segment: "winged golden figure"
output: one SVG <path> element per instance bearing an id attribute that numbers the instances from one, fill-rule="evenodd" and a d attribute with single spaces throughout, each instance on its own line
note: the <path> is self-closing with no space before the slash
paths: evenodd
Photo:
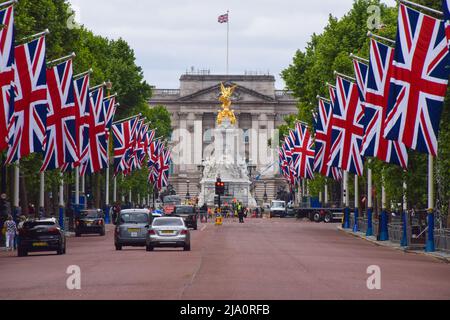
<path id="1" fill-rule="evenodd" d="M 221 95 L 219 99 L 222 104 L 222 110 L 219 114 L 217 118 L 217 122 L 220 126 L 225 118 L 227 118 L 230 120 L 231 124 L 236 124 L 236 118 L 233 110 L 230 109 L 232 103 L 231 98 L 234 92 L 237 87 L 237 85 L 236 85 L 229 87 L 225 87 L 223 83 L 221 83 Z"/>

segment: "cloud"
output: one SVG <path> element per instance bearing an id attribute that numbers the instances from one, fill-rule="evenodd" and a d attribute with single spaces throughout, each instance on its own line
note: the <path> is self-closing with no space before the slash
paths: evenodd
<path id="1" fill-rule="evenodd" d="M 242 75 L 246 71 L 269 71 L 277 77 L 277 87 L 281 89 L 284 85 L 278 74 L 290 64 L 296 50 L 304 48 L 312 33 L 320 33 L 326 25 L 329 13 L 341 18 L 351 7 L 354 0 L 232 0 L 225 2 L 214 0 L 128 0 L 70 0 L 77 13 L 77 20 L 96 33 L 114 39 L 121 37 L 127 41 L 135 51 L 138 64 L 142 66 L 147 82 L 161 88 L 178 88 L 180 75 L 193 66 L 199 69 L 209 69 L 216 74 L 225 72 L 226 58 L 226 39 L 227 25 L 217 23 L 217 17 L 230 9 L 230 72 Z M 394 0 L 387 0 L 388 5 L 394 5 Z"/>

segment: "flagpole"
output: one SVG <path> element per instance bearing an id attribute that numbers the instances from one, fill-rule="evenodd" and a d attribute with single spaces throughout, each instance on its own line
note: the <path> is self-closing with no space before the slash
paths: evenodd
<path id="1" fill-rule="evenodd" d="M 407 184 L 405 180 L 403 182 L 403 201 L 402 222 L 402 227 L 403 225 L 402 235 L 401 246 L 406 248 L 409 244 L 408 237 L 408 224 L 409 220 L 407 208 L 408 208 L 407 201 Z"/>
<path id="2" fill-rule="evenodd" d="M 44 199 L 45 193 L 45 174 L 44 172 L 40 172 L 40 180 L 39 199 L 39 208 L 40 210 L 41 208 L 44 213 L 45 203 L 45 197 Z"/>
<path id="3" fill-rule="evenodd" d="M 349 175 L 348 171 L 345 170 L 344 173 L 344 179 L 343 183 L 344 187 L 344 200 L 345 204 L 344 215 L 344 223 L 343 228 L 348 229 L 350 229 L 350 224 L 349 217 L 350 213 L 349 200 L 350 199 L 349 196 L 348 183 Z"/>
<path id="4" fill-rule="evenodd" d="M 0 8 L 6 7 L 10 5 L 16 5 L 18 2 L 18 0 L 10 0 L 12 1 L 3 2 L 5 3 L 0 3 Z"/>
<path id="5" fill-rule="evenodd" d="M 373 196 L 372 173 L 372 169 L 368 168 L 368 176 L 367 181 L 368 185 L 367 204 L 367 224 L 366 237 L 373 236 L 373 226 L 372 222 L 373 208 Z"/>
<path id="6" fill-rule="evenodd" d="M 79 209 L 80 203 L 80 184 L 79 167 L 76 167 L 75 170 L 75 210 L 76 214 L 78 214 L 80 207 Z"/>
<path id="7" fill-rule="evenodd" d="M 13 210 L 14 215 L 14 219 L 15 218 L 19 210 L 19 192 L 20 174 L 19 161 L 17 161 L 14 166 L 14 175 L 13 204 L 14 212 Z"/>
<path id="8" fill-rule="evenodd" d="M 64 185 L 63 174 L 61 171 L 60 175 L 61 181 L 60 180 L 59 193 L 59 223 L 62 230 L 66 230 L 65 227 L 65 222 L 64 205 L 65 207 L 64 200 Z"/>
<path id="9" fill-rule="evenodd" d="M 355 175 L 354 178 L 354 182 L 355 184 L 354 189 L 355 187 L 354 196 L 355 203 L 354 208 L 355 206 L 354 215 L 354 223 L 353 230 L 354 232 L 358 232 L 359 230 L 358 220 L 359 216 L 359 182 L 358 175 Z"/>
<path id="10" fill-rule="evenodd" d="M 229 23 L 230 19 L 229 14 L 229 10 L 227 10 L 227 61 L 226 65 L 227 75 L 229 75 Z"/>
<path id="11" fill-rule="evenodd" d="M 426 245 L 426 252 L 435 252 L 434 233 L 434 157 L 430 154 L 428 157 L 428 217 L 427 215 L 428 223 L 428 229 Z"/>

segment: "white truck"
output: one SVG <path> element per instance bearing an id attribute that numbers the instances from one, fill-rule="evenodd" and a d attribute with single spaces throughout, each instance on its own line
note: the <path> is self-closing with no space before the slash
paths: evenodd
<path id="1" fill-rule="evenodd" d="M 270 213 L 270 217 L 279 217 L 283 218 L 287 216 L 287 206 L 285 201 L 279 200 L 272 200 L 271 202 Z"/>

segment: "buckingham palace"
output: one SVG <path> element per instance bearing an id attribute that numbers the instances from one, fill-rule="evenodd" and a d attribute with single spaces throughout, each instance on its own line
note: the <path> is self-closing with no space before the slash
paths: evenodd
<path id="1" fill-rule="evenodd" d="M 220 104 L 218 100 L 221 84 L 237 86 L 232 98 L 232 107 L 236 117 L 236 127 L 240 133 L 236 140 L 236 152 L 242 155 L 248 164 L 248 170 L 252 182 L 251 191 L 258 204 L 275 198 L 279 186 L 285 186 L 285 182 L 279 173 L 277 143 L 271 143 L 279 140 L 277 128 L 284 123 L 285 116 L 297 113 L 297 101 L 288 91 L 275 89 L 275 77 L 271 75 L 211 75 L 208 70 L 202 72 L 188 72 L 180 77 L 180 88 L 164 89 L 154 88 L 152 97 L 149 103 L 150 107 L 161 105 L 165 106 L 171 115 L 173 133 L 169 143 L 172 150 L 173 162 L 170 183 L 180 196 L 195 197 L 200 195 L 201 189 L 200 184 L 203 174 L 202 167 L 205 160 L 214 150 L 214 130 L 217 126 L 217 116 L 220 110 Z"/>

